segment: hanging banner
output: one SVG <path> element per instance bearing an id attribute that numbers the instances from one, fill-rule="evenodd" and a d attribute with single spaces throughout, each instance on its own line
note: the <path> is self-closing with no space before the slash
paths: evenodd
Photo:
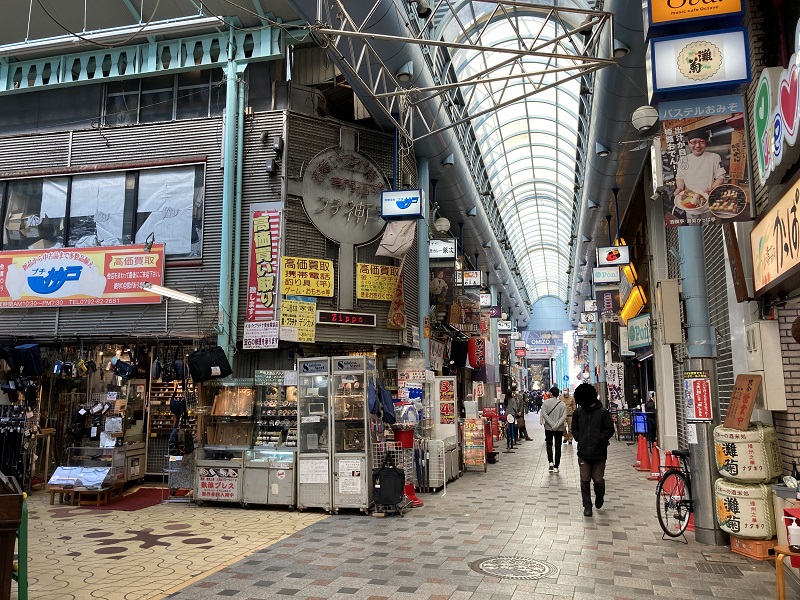
<path id="1" fill-rule="evenodd" d="M 606 373 L 609 396 L 609 402 L 616 404 L 618 408 L 626 408 L 625 401 L 624 378 L 624 363 L 608 363 L 606 366 Z"/>
<path id="2" fill-rule="evenodd" d="M 711 401 L 711 389 L 709 375 L 708 371 L 686 371 L 683 373 L 684 381 L 684 388 L 686 407 L 686 420 L 689 422 L 709 422 L 713 420 L 712 406 Z"/>
<path id="3" fill-rule="evenodd" d="M 442 371 L 444 363 L 445 349 L 445 344 L 429 338 L 429 352 L 431 369 L 435 371 Z"/>
<path id="4" fill-rule="evenodd" d="M 744 124 L 744 100 L 738 95 L 708 98 L 699 98 L 685 101 L 660 103 L 658 107 L 661 124 L 661 139 L 664 193 L 661 194 L 666 226 L 703 225 L 726 222 L 750 220 L 750 208 L 752 195 L 748 173 L 748 154 Z"/>
<path id="5" fill-rule="evenodd" d="M 265 321 L 263 322 L 245 322 L 243 332 L 243 349 L 247 350 L 264 349 L 271 349 L 278 348 L 279 332 L 279 321 Z"/>
<path id="6" fill-rule="evenodd" d="M 371 264 L 367 263 L 357 263 L 356 274 L 356 295 L 357 299 L 365 300 L 392 301 L 397 283 L 399 272 L 399 266 Z"/>
<path id="7" fill-rule="evenodd" d="M 264 205 L 255 205 L 250 212 L 250 238 L 246 322 L 257 322 L 274 321 L 278 299 L 277 286 L 279 267 L 281 219 L 282 212 L 277 209 L 266 209 L 262 207 L 274 203 L 268 203 Z"/>
<path id="8" fill-rule="evenodd" d="M 486 353 L 485 346 L 486 348 L 486 339 L 473 337 L 468 340 L 468 353 L 470 366 L 474 369 L 480 369 L 485 365 Z"/>
<path id="9" fill-rule="evenodd" d="M 439 387 L 439 424 L 451 424 L 455 423 L 455 387 L 453 379 L 440 379 L 438 383 Z"/>
<path id="10" fill-rule="evenodd" d="M 144 282 L 163 286 L 164 272 L 164 244 L 154 244 L 149 252 L 140 244 L 130 246 L 122 246 L 0 252 L 0 308 L 20 308 L 133 304 L 156 304 L 162 302 L 162 296 L 141 288 Z"/>
<path id="11" fill-rule="evenodd" d="M 628 347 L 632 349 L 648 347 L 652 345 L 650 314 L 646 313 L 634 318 L 629 319 L 627 323 L 627 337 Z"/>
<path id="12" fill-rule="evenodd" d="M 400 273 L 397 278 L 392 297 L 389 312 L 387 318 L 387 329 L 404 330 L 406 327 L 406 317 L 403 288 L 403 274 Z"/>
<path id="13" fill-rule="evenodd" d="M 281 294 L 288 295 L 332 297 L 334 286 L 334 269 L 332 260 L 283 256 L 281 263 Z"/>
<path id="14" fill-rule="evenodd" d="M 281 340 L 306 343 L 314 343 L 315 339 L 316 309 L 316 302 L 307 302 L 292 300 L 283 300 L 281 307 L 280 324 L 280 330 L 279 335 Z"/>

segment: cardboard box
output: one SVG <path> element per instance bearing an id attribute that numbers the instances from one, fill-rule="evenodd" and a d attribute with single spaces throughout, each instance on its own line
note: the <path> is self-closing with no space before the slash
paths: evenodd
<path id="1" fill-rule="evenodd" d="M 730 538 L 732 552 L 743 555 L 756 560 L 772 560 L 774 557 L 774 548 L 777 544 L 777 539 L 765 540 L 755 540 L 743 538 L 731 535 Z"/>
<path id="2" fill-rule="evenodd" d="M 6 221 L 6 231 L 9 239 L 14 240 L 18 240 L 22 239 L 22 230 L 26 225 L 26 224 L 23 218 L 23 213 L 19 212 L 16 212 L 9 215 Z"/>
<path id="3" fill-rule="evenodd" d="M 47 249 L 57 246 L 56 242 L 49 240 L 45 239 L 41 239 L 28 246 L 29 249 Z"/>

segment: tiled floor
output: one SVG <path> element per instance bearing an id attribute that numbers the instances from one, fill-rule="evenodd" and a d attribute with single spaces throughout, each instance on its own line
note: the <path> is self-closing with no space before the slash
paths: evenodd
<path id="1" fill-rule="evenodd" d="M 776 590 L 773 565 L 734 555 L 727 549 L 661 539 L 654 508 L 654 484 L 631 467 L 636 448 L 614 441 L 610 449 L 606 506 L 589 518 L 582 517 L 574 446 L 564 445 L 560 474 L 548 473 L 542 432 L 534 415 L 528 415 L 528 429 L 534 441 L 523 442 L 514 454 L 500 454 L 499 464 L 489 466 L 488 472 L 469 472 L 436 495 L 420 494 L 426 506 L 409 511 L 404 517 L 373 518 L 354 513 L 329 517 L 316 512 L 163 505 L 128 513 L 48 506 L 40 493 L 31 499 L 31 599 L 138 599 L 167 597 L 182 600 L 231 597 L 243 600 L 292 597 L 296 598 L 489 599 L 637 599 L 656 596 L 675 598 L 773 598 Z M 487 558 L 498 557 L 527 557 L 548 563 L 553 571 L 539 580 L 517 580 L 479 573 L 473 567 Z"/>

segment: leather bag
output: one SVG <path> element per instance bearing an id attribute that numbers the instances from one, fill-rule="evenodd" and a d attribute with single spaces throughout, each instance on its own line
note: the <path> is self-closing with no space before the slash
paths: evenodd
<path id="1" fill-rule="evenodd" d="M 189 354 L 188 361 L 188 365 L 192 380 L 196 383 L 226 377 L 232 374 L 232 369 L 223 349 L 219 346 L 209 348 L 203 346 Z"/>

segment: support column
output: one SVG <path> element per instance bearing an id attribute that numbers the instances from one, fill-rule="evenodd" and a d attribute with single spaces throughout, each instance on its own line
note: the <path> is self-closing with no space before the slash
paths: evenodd
<path id="1" fill-rule="evenodd" d="M 430 208 L 430 183 L 429 164 L 427 158 L 419 158 L 418 163 L 418 178 L 424 201 L 428 203 L 425 212 L 425 218 L 417 220 L 417 259 L 418 267 L 417 278 L 419 323 L 418 321 L 420 345 L 425 359 L 425 368 L 430 369 L 429 345 L 428 340 L 425 336 L 425 321 L 430 311 L 429 296 L 429 249 L 428 245 L 429 231 L 429 224 L 428 220 L 433 218 Z"/>
<path id="2" fill-rule="evenodd" d="M 592 385 L 596 385 L 597 381 L 596 373 L 595 368 L 595 339 L 589 338 L 588 341 L 588 350 L 587 355 L 589 366 L 589 370 L 590 376 L 589 381 Z M 597 324 L 594 325 L 597 327 Z"/>
<path id="3" fill-rule="evenodd" d="M 719 528 L 715 514 L 714 482 L 719 476 L 714 459 L 713 427 L 720 423 L 720 410 L 718 392 L 715 344 L 715 332 L 710 323 L 702 227 L 691 226 L 679 227 L 679 234 L 683 295 L 687 330 L 686 339 L 688 358 L 684 360 L 683 370 L 707 370 L 711 385 L 712 423 L 688 423 L 686 428 L 694 428 L 697 436 L 687 436 L 697 442 L 690 444 L 694 509 L 695 537 L 699 543 L 714 545 L 725 545 L 729 543 L 728 535 Z"/>
<path id="4" fill-rule="evenodd" d="M 595 323 L 596 333 L 596 344 L 598 372 L 597 376 L 598 380 L 597 390 L 599 400 L 604 407 L 608 407 L 608 395 L 605 362 L 604 323 Z"/>

